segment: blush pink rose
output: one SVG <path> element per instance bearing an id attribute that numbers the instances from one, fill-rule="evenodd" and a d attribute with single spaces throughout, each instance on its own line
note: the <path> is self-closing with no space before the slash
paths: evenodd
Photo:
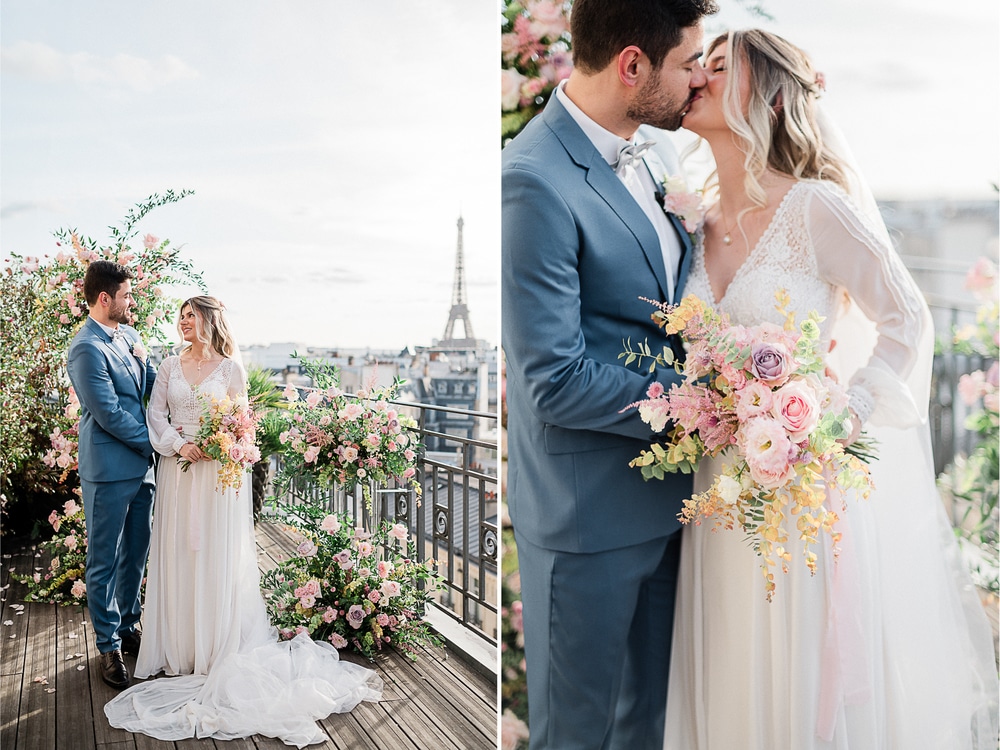
<path id="1" fill-rule="evenodd" d="M 563 3 L 550 0 L 528 0 L 525 5 L 531 19 L 530 26 L 532 32 L 538 39 L 547 38 L 554 40 L 558 39 L 568 28 L 568 21 L 563 9 Z"/>
<path id="2" fill-rule="evenodd" d="M 383 582 L 380 588 L 381 593 L 387 597 L 392 597 L 399 596 L 401 592 L 401 586 L 399 582 L 387 580 Z"/>
<path id="3" fill-rule="evenodd" d="M 325 516 L 320 525 L 320 528 L 328 533 L 334 534 L 340 530 L 341 524 L 334 514 Z"/>
<path id="4" fill-rule="evenodd" d="M 501 107 L 502 111 L 509 111 L 516 110 L 520 102 L 521 94 L 521 87 L 528 80 L 525 76 L 519 72 L 513 69 L 503 69 L 501 72 Z"/>
<path id="5" fill-rule="evenodd" d="M 806 440 L 819 421 L 820 408 L 815 391 L 803 381 L 797 380 L 786 384 L 773 393 L 773 405 L 772 412 L 777 422 L 785 428 L 792 442 L 797 443 Z"/>
<path id="6" fill-rule="evenodd" d="M 332 633 L 329 638 L 330 643 L 336 648 L 339 649 L 345 648 L 348 644 L 348 641 L 341 635 L 337 633 Z"/>
<path id="7" fill-rule="evenodd" d="M 409 536 L 409 532 L 407 526 L 402 523 L 396 523 L 388 532 L 388 536 L 401 542 L 405 542 Z"/>

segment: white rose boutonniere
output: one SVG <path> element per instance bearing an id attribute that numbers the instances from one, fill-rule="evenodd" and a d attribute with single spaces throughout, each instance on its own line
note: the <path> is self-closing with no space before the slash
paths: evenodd
<path id="1" fill-rule="evenodd" d="M 131 349 L 132 354 L 143 364 L 145 364 L 149 355 L 140 338 L 139 340 L 132 344 Z"/>
<path id="2" fill-rule="evenodd" d="M 661 182 L 664 196 L 663 208 L 666 213 L 676 215 L 693 240 L 694 236 L 701 227 L 704 221 L 706 211 L 702 201 L 701 193 L 697 191 L 690 191 L 683 177 L 679 175 L 675 176 L 665 175 Z"/>

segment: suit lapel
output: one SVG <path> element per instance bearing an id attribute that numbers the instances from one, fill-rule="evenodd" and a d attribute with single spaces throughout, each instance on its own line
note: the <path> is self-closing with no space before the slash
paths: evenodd
<path id="1" fill-rule="evenodd" d="M 142 391 L 139 380 L 134 370 L 126 357 L 132 355 L 125 355 L 120 350 L 113 342 L 105 331 L 95 321 L 92 325 L 92 331 L 98 338 L 105 348 L 110 352 L 122 363 L 132 380 L 141 395 Z M 89 326 L 91 319 L 88 319 Z M 126 340 L 130 341 L 127 336 Z"/>
<path id="2" fill-rule="evenodd" d="M 586 171 L 588 184 L 620 219 L 636 239 L 651 271 L 654 275 L 660 288 L 661 298 L 666 298 L 667 282 L 659 240 L 655 230 L 644 212 L 612 169 L 559 101 L 554 93 L 542 113 L 543 119 L 555 134 L 576 164 Z"/>
<path id="3" fill-rule="evenodd" d="M 680 264 L 674 289 L 674 304 L 679 303 L 683 296 L 683 291 L 690 267 L 691 261 L 693 254 L 693 247 L 691 235 L 687 232 L 679 218 L 675 214 L 667 213 L 670 219 L 681 240 L 681 257 Z"/>
<path id="4" fill-rule="evenodd" d="M 681 255 L 674 286 L 674 298 L 672 302 L 676 303 L 680 301 L 690 262 L 692 246 L 691 236 L 684 227 L 680 219 L 673 213 L 665 212 L 679 238 L 681 245 Z M 671 172 L 660 158 L 656 151 L 651 149 L 644 156 L 644 161 L 661 198 L 663 197 L 662 186 L 667 177 L 671 176 Z"/>

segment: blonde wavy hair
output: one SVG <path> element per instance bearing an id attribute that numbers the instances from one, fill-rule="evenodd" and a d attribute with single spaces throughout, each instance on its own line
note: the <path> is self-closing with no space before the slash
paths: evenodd
<path id="1" fill-rule="evenodd" d="M 766 194 L 759 181 L 768 169 L 799 179 L 828 179 L 844 189 L 848 189 L 847 166 L 824 143 L 817 116 L 817 100 L 823 89 L 808 54 L 778 35 L 759 29 L 730 31 L 714 39 L 709 46 L 706 57 L 722 43 L 727 42 L 725 65 L 728 72 L 724 94 L 724 115 L 744 154 L 745 189 L 752 202 L 761 207 L 766 204 Z M 749 102 L 740 101 L 739 82 L 745 74 L 749 82 Z"/>
<path id="2" fill-rule="evenodd" d="M 195 314 L 196 323 L 195 328 L 196 336 L 199 342 L 213 349 L 226 357 L 233 357 L 237 352 L 237 347 L 224 312 L 224 307 L 219 300 L 211 296 L 202 295 L 186 299 L 179 308 L 182 313 L 185 307 L 190 307 Z M 178 331 L 180 334 L 180 323 L 178 319 Z"/>

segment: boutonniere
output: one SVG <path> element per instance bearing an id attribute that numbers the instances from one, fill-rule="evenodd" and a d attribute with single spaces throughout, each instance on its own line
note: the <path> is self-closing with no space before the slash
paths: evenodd
<path id="1" fill-rule="evenodd" d="M 663 208 L 666 213 L 675 215 L 681 222 L 685 229 L 690 235 L 693 243 L 696 234 L 704 222 L 706 212 L 700 191 L 690 191 L 683 177 L 679 175 L 673 176 L 665 175 L 661 183 L 663 191 Z"/>
<path id="2" fill-rule="evenodd" d="M 145 364 L 148 358 L 148 353 L 142 343 L 141 339 L 131 345 L 131 354 L 138 359 L 140 363 Z"/>

